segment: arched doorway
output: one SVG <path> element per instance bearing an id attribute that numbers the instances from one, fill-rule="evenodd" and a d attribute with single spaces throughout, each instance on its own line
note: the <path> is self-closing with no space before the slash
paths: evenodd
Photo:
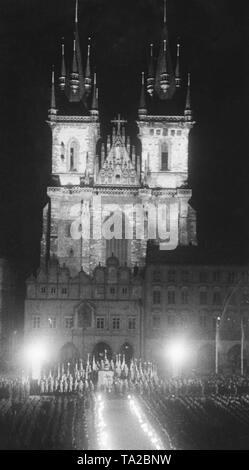
<path id="1" fill-rule="evenodd" d="M 112 357 L 112 351 L 110 347 L 107 343 L 101 342 L 100 342 L 96 344 L 93 350 L 93 355 L 94 355 L 96 360 L 99 361 L 100 361 L 105 359 L 105 353 L 109 361 Z"/>
<path id="2" fill-rule="evenodd" d="M 241 354 L 241 348 L 240 344 L 236 344 L 228 351 L 227 356 L 227 365 L 229 369 L 230 372 L 233 373 L 238 372 L 239 368 L 240 370 Z"/>
<path id="3" fill-rule="evenodd" d="M 129 364 L 134 355 L 134 351 L 133 347 L 130 343 L 126 342 L 121 346 L 120 353 L 120 354 L 125 356 L 125 360 L 127 364 Z"/>
<path id="4" fill-rule="evenodd" d="M 198 350 L 197 367 L 196 367 L 198 372 L 202 374 L 206 374 L 214 372 L 215 366 L 215 350 L 214 345 L 210 344 L 205 344 L 207 345 L 204 345 Z"/>
<path id="5" fill-rule="evenodd" d="M 60 353 L 60 358 L 61 362 L 66 362 L 79 358 L 79 352 L 78 350 L 73 343 L 67 343 L 61 348 Z"/>

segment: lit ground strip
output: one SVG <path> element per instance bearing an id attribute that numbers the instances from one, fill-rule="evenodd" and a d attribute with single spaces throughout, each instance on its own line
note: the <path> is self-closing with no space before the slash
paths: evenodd
<path id="1" fill-rule="evenodd" d="M 106 428 L 107 427 L 104 418 L 104 412 L 105 404 L 102 396 L 98 394 L 95 409 L 95 427 L 97 436 L 97 440 L 99 448 L 103 450 L 107 450 L 111 449 L 110 445 L 109 438 Z"/>
<path id="2" fill-rule="evenodd" d="M 137 417 L 142 430 L 149 438 L 151 442 L 156 450 L 164 450 L 163 444 L 161 440 L 154 429 L 146 418 L 144 413 L 141 410 L 135 399 L 130 396 L 128 396 L 130 407 L 132 411 L 136 416 Z"/>

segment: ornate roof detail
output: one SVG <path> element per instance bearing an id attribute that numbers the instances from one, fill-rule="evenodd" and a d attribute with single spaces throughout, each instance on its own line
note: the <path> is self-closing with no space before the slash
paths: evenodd
<path id="1" fill-rule="evenodd" d="M 114 120 L 111 122 L 117 126 L 113 127 L 112 140 L 112 145 L 108 152 L 108 146 L 102 146 L 101 157 L 101 167 L 97 176 L 96 184 L 116 186 L 133 186 L 139 185 L 138 164 L 137 166 L 138 157 L 131 150 L 130 139 L 128 135 L 126 139 L 124 138 L 122 124 L 126 124 L 126 121 L 121 119 L 119 115 L 118 120 Z M 110 142 L 110 137 L 107 141 Z M 130 157 L 133 153 L 133 158 Z"/>

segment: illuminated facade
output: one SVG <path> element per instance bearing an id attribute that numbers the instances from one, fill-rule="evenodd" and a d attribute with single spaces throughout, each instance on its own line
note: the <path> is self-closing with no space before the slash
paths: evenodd
<path id="1" fill-rule="evenodd" d="M 144 207 L 144 219 L 137 224 L 148 226 L 152 208 L 168 207 L 165 217 L 165 237 L 160 237 L 157 229 L 152 238 L 154 243 L 162 242 L 174 249 L 178 246 L 196 245 L 196 215 L 189 203 L 192 193 L 188 185 L 188 152 L 189 134 L 194 124 L 191 108 L 190 89 L 190 77 L 182 80 L 180 72 L 180 45 L 176 44 L 176 53 L 173 61 L 170 53 L 166 20 L 166 2 L 164 2 L 164 17 L 161 40 L 156 59 L 152 46 L 148 74 L 142 73 L 142 83 L 137 123 L 138 136 L 128 135 L 125 121 L 120 116 L 112 121 L 109 135 L 101 135 L 99 118 L 97 75 L 91 73 L 91 45 L 88 43 L 86 65 L 83 71 L 78 24 L 78 3 L 76 0 L 75 33 L 71 71 L 66 70 L 65 49 L 62 43 L 62 61 L 58 84 L 53 70 L 51 100 L 48 121 L 52 134 L 52 183 L 48 188 L 48 203 L 44 210 L 41 250 L 41 266 L 36 278 L 29 279 L 26 303 L 25 330 L 27 337 L 34 334 L 35 316 L 43 327 L 44 336 L 55 333 L 49 325 L 50 312 L 54 309 L 57 315 L 72 317 L 71 328 L 79 328 L 77 321 L 77 308 L 82 305 L 81 280 L 87 278 L 94 283 L 97 265 L 108 271 L 110 260 L 117 260 L 119 272 L 112 288 L 118 292 L 122 282 L 120 275 L 122 269 L 132 272 L 144 268 L 148 237 L 138 237 L 129 218 L 131 236 L 127 237 L 122 226 L 120 238 L 107 239 L 103 236 L 94 237 L 94 221 L 103 205 L 116 205 L 123 221 L 126 216 L 125 206 Z M 94 301 L 92 323 L 85 329 L 79 329 L 77 335 L 82 339 L 76 344 L 80 354 L 92 351 L 99 339 L 98 335 L 96 302 Z M 119 318 L 124 299 L 115 298 L 107 299 L 104 295 L 101 305 L 102 310 L 115 309 Z M 131 346 L 137 354 L 142 355 L 143 332 L 141 315 L 135 324 L 140 325 L 138 338 L 131 338 Z M 118 343 L 107 331 L 104 339 L 115 353 L 128 338 L 123 336 Z M 73 302 L 61 296 L 60 281 L 64 274 L 67 279 L 63 288 L 69 297 L 73 291 Z M 129 297 L 129 311 L 137 311 L 137 303 L 142 297 L 141 291 L 136 298 Z M 81 236 L 88 223 L 91 236 L 87 238 Z M 101 212 L 99 217 L 100 225 L 109 218 Z M 58 343 L 58 349 L 67 340 L 60 332 L 61 339 Z M 56 260 L 56 275 L 51 273 L 51 264 Z M 96 298 L 92 291 L 86 299 L 90 302 Z M 72 237 L 72 224 L 76 222 L 76 235 Z M 51 295 L 58 295 L 56 302 L 51 301 Z M 95 205 L 96 198 L 101 201 L 99 207 Z M 65 326 L 62 318 L 58 323 Z"/>
<path id="2" fill-rule="evenodd" d="M 215 351 L 217 328 L 219 328 L 219 372 L 239 373 L 241 369 L 241 340 L 243 334 L 244 346 L 244 370 L 248 369 L 249 351 L 248 335 L 249 331 L 249 275 L 248 266 L 214 264 L 207 264 L 206 260 L 196 259 L 193 249 L 184 259 L 184 252 L 182 255 L 183 263 L 173 263 L 158 253 L 148 258 L 144 284 L 144 320 L 145 340 L 144 348 L 147 361 L 153 359 L 165 366 L 165 347 L 172 340 L 179 338 L 186 340 L 192 353 L 191 358 L 186 366 L 186 371 L 196 370 L 202 373 L 215 372 Z"/>

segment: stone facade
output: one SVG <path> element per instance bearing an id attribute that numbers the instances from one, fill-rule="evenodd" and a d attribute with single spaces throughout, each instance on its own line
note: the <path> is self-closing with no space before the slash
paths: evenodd
<path id="1" fill-rule="evenodd" d="M 241 327 L 241 319 L 243 319 L 245 342 L 245 364 L 249 359 L 249 344 L 248 340 L 249 326 L 249 266 L 238 266 L 175 264 L 151 263 L 147 265 L 144 288 L 145 348 L 145 356 L 149 361 L 153 357 L 162 363 L 166 363 L 165 354 L 166 347 L 170 339 L 185 338 L 192 350 L 193 354 L 189 367 L 205 371 L 214 371 L 215 359 L 215 337 L 218 317 L 222 318 L 219 328 L 221 341 L 219 354 L 221 367 L 224 371 L 228 368 L 239 371 L 240 367 Z"/>
<path id="2" fill-rule="evenodd" d="M 139 357 L 143 354 L 143 342 L 142 327 L 143 323 L 142 296 L 142 279 L 138 271 L 133 272 L 127 266 L 120 267 L 117 259 L 113 257 L 108 259 L 106 267 L 98 265 L 95 269 L 92 276 L 88 276 L 84 271 L 80 271 L 77 276 L 71 278 L 69 270 L 64 264 L 61 268 L 54 257 L 49 264 L 49 269 L 41 268 L 36 277 L 32 277 L 27 280 L 27 293 L 25 305 L 25 340 L 29 342 L 37 339 L 47 344 L 54 360 L 60 360 L 67 351 L 69 357 L 74 354 L 86 358 L 88 353 L 98 353 L 98 348 L 103 349 L 103 343 L 110 354 L 119 353 L 127 349 L 133 354 Z"/>

